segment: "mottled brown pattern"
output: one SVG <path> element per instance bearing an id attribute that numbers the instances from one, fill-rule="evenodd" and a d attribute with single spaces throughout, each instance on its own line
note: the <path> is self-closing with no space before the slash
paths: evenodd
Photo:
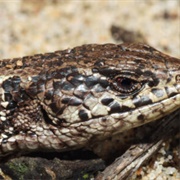
<path id="1" fill-rule="evenodd" d="M 90 44 L 52 53 L 41 54 L 13 59 L 5 59 L 0 62 L 0 156 L 5 156 L 13 153 L 20 152 L 25 153 L 38 150 L 53 151 L 63 151 L 85 147 L 91 146 L 98 141 L 112 136 L 119 133 L 158 119 L 180 108 L 180 84 L 178 78 L 180 74 L 180 64 L 178 59 L 168 56 L 147 45 L 141 44 L 119 44 L 121 45 L 109 44 L 100 45 L 94 44 Z"/>

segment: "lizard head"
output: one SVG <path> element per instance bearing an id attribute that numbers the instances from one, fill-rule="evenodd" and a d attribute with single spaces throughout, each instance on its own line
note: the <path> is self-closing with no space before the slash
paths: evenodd
<path id="1" fill-rule="evenodd" d="M 147 45 L 141 44 L 123 44 L 121 45 L 107 44 L 105 45 L 86 45 L 69 50 L 66 55 L 67 61 L 63 69 L 63 65 L 59 68 L 53 76 L 53 81 L 50 80 L 49 87 L 44 92 L 42 105 L 46 112 L 50 111 L 48 116 L 52 119 L 54 124 L 59 124 L 63 126 L 68 126 L 80 124 L 86 124 L 90 132 L 91 126 L 101 127 L 103 132 L 105 127 L 112 130 L 112 133 L 117 133 L 133 127 L 135 127 L 160 118 L 174 111 L 180 107 L 179 101 L 180 91 L 180 85 L 179 80 L 180 72 L 179 59 L 170 57 L 162 53 Z M 114 125 L 116 128 L 112 129 Z"/>

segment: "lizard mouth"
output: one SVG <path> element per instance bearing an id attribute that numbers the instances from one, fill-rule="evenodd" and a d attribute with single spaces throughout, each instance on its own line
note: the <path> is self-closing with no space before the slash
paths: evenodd
<path id="1" fill-rule="evenodd" d="M 99 122 L 103 125 L 104 122 L 107 123 L 107 127 L 112 126 L 110 127 L 114 127 L 114 131 L 116 135 L 116 130 L 118 133 L 132 128 L 140 126 L 149 122 L 157 120 L 179 109 L 180 107 L 180 94 L 177 94 L 167 99 L 163 99 L 162 101 L 147 105 L 139 107 L 140 108 L 132 109 L 131 111 L 127 111 L 122 113 L 114 113 L 107 117 L 107 121 L 105 117 L 100 118 Z"/>
<path id="2" fill-rule="evenodd" d="M 42 112 L 44 117 L 45 123 L 54 127 L 55 128 L 76 128 L 83 129 L 83 131 L 97 131 L 101 132 L 106 131 L 105 129 L 114 133 L 118 133 L 135 127 L 140 126 L 147 123 L 151 121 L 154 121 L 180 108 L 180 94 L 177 94 L 167 99 L 164 99 L 158 102 L 146 105 L 143 105 L 137 108 L 136 108 L 122 112 L 117 112 L 109 114 L 104 116 L 100 115 L 101 116 L 95 116 L 85 121 L 68 122 L 67 120 L 63 119 L 58 119 L 55 121 L 52 120 L 44 109 L 42 107 Z"/>

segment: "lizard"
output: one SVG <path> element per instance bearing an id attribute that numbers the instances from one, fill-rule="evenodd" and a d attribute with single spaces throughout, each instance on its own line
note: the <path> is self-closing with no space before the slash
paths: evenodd
<path id="1" fill-rule="evenodd" d="M 132 43 L 114 44 L 89 44 L 51 53 L 39 54 L 20 58 L 6 59 L 0 61 L 0 159 L 11 154 L 21 153 L 23 154 L 34 151 L 67 151 L 84 147 L 88 148 L 93 144 L 131 129 L 159 119 L 179 109 L 180 107 L 180 61 L 178 58 L 170 57 L 148 45 Z"/>

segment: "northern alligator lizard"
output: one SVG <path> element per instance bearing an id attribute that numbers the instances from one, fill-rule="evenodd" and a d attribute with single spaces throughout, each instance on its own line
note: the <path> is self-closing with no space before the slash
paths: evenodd
<path id="1" fill-rule="evenodd" d="M 70 49 L 20 58 L 11 59 L 7 59 L 0 61 L 0 157 L 19 152 L 24 153 L 38 150 L 57 151 L 66 151 L 83 147 L 87 147 L 92 143 L 112 136 L 119 133 L 158 119 L 180 108 L 180 60 L 166 55 L 147 45 L 143 44 L 110 44 L 99 45 L 95 44 L 84 45 Z"/>

